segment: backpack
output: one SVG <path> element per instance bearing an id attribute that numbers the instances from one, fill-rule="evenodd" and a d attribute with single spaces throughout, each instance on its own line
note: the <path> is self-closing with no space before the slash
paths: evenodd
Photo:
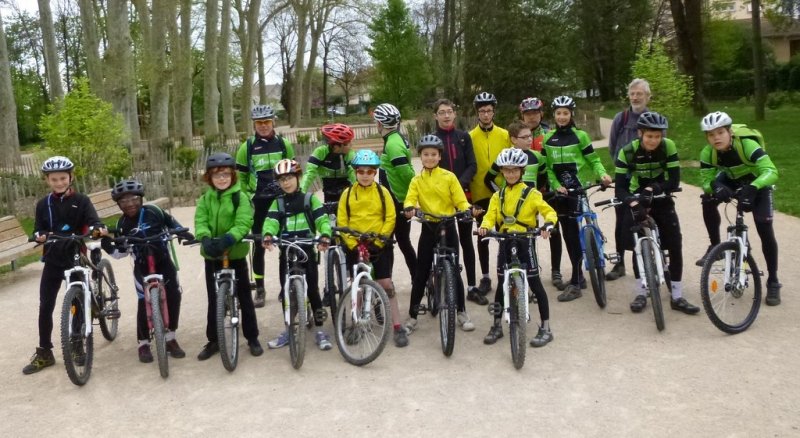
<path id="1" fill-rule="evenodd" d="M 627 174 L 629 179 L 633 172 L 633 168 L 631 166 L 633 163 L 634 156 L 633 141 L 622 148 L 628 167 L 628 171 Z M 667 165 L 666 160 L 661 160 L 662 170 L 666 175 L 667 169 Z M 661 148 L 666 149 L 666 143 L 663 138 L 659 146 Z M 639 143 L 640 148 L 642 143 Z M 639 141 L 638 139 L 634 141 Z"/>
<path id="2" fill-rule="evenodd" d="M 312 211 L 311 208 L 311 199 L 313 194 L 309 192 L 304 194 L 303 207 L 303 211 L 308 225 L 312 233 L 316 234 L 316 226 L 311 216 Z M 274 202 L 277 202 L 277 208 L 280 215 L 279 226 L 279 233 L 286 228 L 286 209 L 284 196 L 280 196 L 276 198 Z"/>
<path id="3" fill-rule="evenodd" d="M 733 139 L 733 148 L 737 153 L 742 162 L 748 165 L 754 165 L 745 155 L 744 150 L 743 140 L 748 139 L 756 142 L 764 150 L 766 150 L 766 144 L 762 133 L 758 129 L 751 128 L 744 124 L 732 124 L 731 127 Z M 717 166 L 717 150 L 712 147 L 711 150 L 711 162 L 712 166 Z"/>
<path id="4" fill-rule="evenodd" d="M 518 201 L 513 214 L 512 218 L 515 219 L 513 223 L 521 225 L 527 228 L 532 228 L 532 226 L 516 220 L 516 217 L 518 217 L 522 207 L 528 195 L 534 188 L 527 185 L 523 190 Z M 499 208 L 502 214 L 502 209 L 504 205 L 505 197 L 506 186 L 501 189 L 499 193 Z M 507 224 L 506 219 L 509 217 L 504 215 L 503 222 Z"/>
<path id="5" fill-rule="evenodd" d="M 383 188 L 380 184 L 376 184 L 378 190 L 380 194 L 381 205 L 382 209 L 382 216 L 385 221 L 386 211 L 386 206 L 385 195 L 382 189 Z M 351 214 L 350 207 L 350 202 L 349 204 L 351 190 L 353 186 L 347 187 L 347 197 L 345 202 L 346 204 L 346 211 L 349 218 Z"/>

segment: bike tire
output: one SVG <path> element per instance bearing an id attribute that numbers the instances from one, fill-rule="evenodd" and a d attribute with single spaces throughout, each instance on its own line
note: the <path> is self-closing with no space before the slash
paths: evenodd
<path id="1" fill-rule="evenodd" d="M 510 304 L 509 338 L 511 343 L 511 352 L 513 364 L 516 369 L 521 369 L 524 365 L 526 354 L 526 344 L 527 340 L 526 336 L 527 320 L 527 316 L 524 311 L 527 301 L 527 292 L 522 279 L 518 273 L 512 274 L 512 289 L 509 294 Z"/>
<path id="2" fill-rule="evenodd" d="M 84 307 L 84 290 L 76 285 L 68 289 L 63 302 L 61 320 L 61 339 L 63 358 L 67 374 L 71 382 L 80 387 L 87 383 L 91 375 L 93 359 L 93 339 L 91 333 L 88 337 L 84 334 L 86 326 Z M 81 350 L 83 350 L 83 365 L 80 364 Z"/>
<path id="3" fill-rule="evenodd" d="M 168 378 L 169 372 L 168 355 L 166 349 L 166 341 L 165 337 L 166 331 L 162 312 L 160 296 L 164 292 L 161 287 L 151 286 L 149 292 L 152 316 L 153 336 L 156 349 L 159 371 L 162 378 Z"/>
<path id="4" fill-rule="evenodd" d="M 341 253 L 337 250 L 329 250 L 326 276 L 326 294 L 328 295 L 330 312 L 334 328 L 337 322 L 337 308 L 344 294 L 345 283 L 341 267 Z"/>
<path id="5" fill-rule="evenodd" d="M 604 269 L 601 265 L 600 257 L 604 257 L 599 250 L 599 248 L 593 228 L 588 227 L 583 228 L 585 248 L 586 266 L 589 273 L 590 280 L 596 302 L 600 308 L 605 308 L 607 304 L 607 297 L 605 283 L 605 276 Z"/>
<path id="6" fill-rule="evenodd" d="M 361 366 L 371 363 L 380 356 L 388 341 L 392 330 L 392 323 L 386 316 L 382 318 L 378 315 L 391 315 L 391 309 L 388 296 L 384 290 L 379 284 L 372 280 L 364 278 L 360 281 L 356 296 L 357 307 L 356 311 L 358 320 L 353 321 L 352 297 L 350 291 L 345 292 L 340 303 L 336 317 L 335 336 L 338 348 L 345 360 L 352 365 Z M 371 303 L 370 309 L 365 308 L 365 302 L 369 295 Z"/>
<path id="7" fill-rule="evenodd" d="M 746 283 L 747 287 L 743 290 L 739 290 L 725 284 L 724 272 L 726 260 L 726 252 L 730 256 L 732 273 L 738 271 L 736 264 L 740 253 L 739 246 L 736 242 L 727 241 L 715 246 L 709 253 L 701 273 L 701 287 L 700 292 L 705 312 L 715 327 L 728 334 L 738 334 L 748 329 L 757 317 L 761 303 L 762 288 L 759 269 L 750 253 L 745 260 L 745 275 L 750 277 Z M 717 276 L 721 276 L 723 282 L 721 291 Z"/>
<path id="8" fill-rule="evenodd" d="M 451 356 L 454 348 L 456 317 L 456 279 L 454 266 L 450 260 L 444 260 L 437 290 L 439 298 L 439 309 L 438 314 L 440 329 L 441 346 L 443 354 L 448 357 Z"/>
<path id="9" fill-rule="evenodd" d="M 220 283 L 217 291 L 216 314 L 217 341 L 220 349 L 220 355 L 224 368 L 231 372 L 235 370 L 237 366 L 239 354 L 239 332 L 238 327 L 239 315 L 238 300 L 232 289 L 232 282 L 229 280 L 225 280 Z"/>
<path id="10" fill-rule="evenodd" d="M 118 312 L 119 308 L 118 298 L 116 292 L 117 288 L 113 269 L 110 263 L 107 259 L 101 259 L 97 265 L 97 270 L 100 275 L 96 282 L 97 289 L 95 292 L 98 297 L 102 299 L 99 310 L 105 312 L 113 311 Z M 98 314 L 98 319 L 102 335 L 107 341 L 112 341 L 117 337 L 119 318 L 108 318 Z"/>
<path id="11" fill-rule="evenodd" d="M 301 368 L 304 360 L 305 346 L 305 339 L 307 319 L 305 296 L 302 281 L 299 279 L 293 279 L 290 283 L 288 295 L 290 310 L 290 324 L 286 327 L 289 338 L 289 348 L 291 361 L 293 368 L 297 369 Z"/>
<path id="12" fill-rule="evenodd" d="M 652 240 L 643 239 L 641 243 L 641 247 L 644 270 L 644 274 L 647 282 L 648 290 L 651 300 L 651 304 L 653 309 L 656 326 L 659 331 L 663 331 L 665 326 L 662 304 L 660 294 L 660 280 L 658 274 L 656 262 L 656 253 Z"/>

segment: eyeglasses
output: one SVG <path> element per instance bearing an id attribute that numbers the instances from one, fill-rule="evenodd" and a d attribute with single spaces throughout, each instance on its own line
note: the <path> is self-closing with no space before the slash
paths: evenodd
<path id="1" fill-rule="evenodd" d="M 129 197 L 126 197 L 121 199 L 117 201 L 120 206 L 134 205 L 140 202 L 142 198 L 140 197 L 142 196 L 133 196 Z"/>
<path id="2" fill-rule="evenodd" d="M 452 110 L 442 110 L 435 113 L 439 116 L 443 116 L 454 115 L 456 111 Z"/>
<path id="3" fill-rule="evenodd" d="M 286 174 L 279 176 L 277 179 L 278 182 L 285 182 L 290 180 L 291 179 L 296 177 L 296 175 L 294 174 Z"/>
<path id="4" fill-rule="evenodd" d="M 376 174 L 377 170 L 376 169 L 368 168 L 359 168 L 355 170 L 358 175 L 367 175 L 372 176 Z"/>
<path id="5" fill-rule="evenodd" d="M 215 180 L 228 179 L 232 178 L 232 173 L 230 172 L 218 172 L 220 173 L 216 173 L 212 174 L 211 178 Z"/>
<path id="6" fill-rule="evenodd" d="M 529 139 L 533 138 L 533 135 L 531 134 L 523 136 L 513 136 L 514 138 L 521 139 Z"/>
<path id="7" fill-rule="evenodd" d="M 485 110 L 478 110 L 478 113 L 481 114 L 493 114 L 494 112 L 494 110 L 492 109 L 489 109 Z"/>

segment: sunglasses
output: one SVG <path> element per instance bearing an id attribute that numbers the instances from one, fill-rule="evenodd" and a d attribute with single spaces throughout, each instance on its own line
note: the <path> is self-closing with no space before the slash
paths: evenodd
<path id="1" fill-rule="evenodd" d="M 358 175 L 367 175 L 372 176 L 376 174 L 377 170 L 376 169 L 368 168 L 359 168 L 355 170 Z"/>

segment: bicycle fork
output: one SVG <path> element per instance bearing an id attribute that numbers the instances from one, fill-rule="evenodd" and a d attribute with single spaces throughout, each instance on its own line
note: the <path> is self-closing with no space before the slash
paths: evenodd
<path id="1" fill-rule="evenodd" d="M 358 290 L 361 279 L 364 278 L 371 279 L 370 268 L 367 264 L 360 262 L 354 267 L 354 278 L 350 287 L 352 320 L 360 322 L 370 320 L 372 306 L 371 306 L 372 294 L 365 294 L 364 301 L 363 303 L 358 303 Z M 364 311 L 360 316 L 358 310 L 360 309 L 362 304 L 363 304 Z"/>
<path id="2" fill-rule="evenodd" d="M 749 248 L 745 243 L 747 238 L 746 232 L 741 236 L 733 235 L 728 239 L 736 242 L 739 247 L 738 258 L 735 265 L 731 262 L 732 255 L 731 251 L 725 251 L 725 271 L 724 275 L 726 287 L 727 289 L 731 279 L 735 274 L 737 290 L 744 290 L 747 286 L 748 277 L 746 273 L 747 268 L 745 259 L 746 260 Z M 737 272 L 732 272 L 733 268 L 737 270 Z"/>
<path id="3" fill-rule="evenodd" d="M 237 283 L 236 284 L 235 270 L 227 268 L 224 268 L 214 273 L 215 278 L 216 294 L 219 295 L 220 291 L 220 287 L 221 281 L 230 281 L 229 296 L 235 300 L 236 294 L 235 288 Z M 238 314 L 234 316 L 232 313 L 231 318 L 231 325 L 235 327 L 238 326 L 239 321 Z M 235 313 L 235 309 L 232 308 L 231 311 Z"/>
<path id="4" fill-rule="evenodd" d="M 290 293 L 290 284 L 295 279 L 301 279 L 303 286 L 304 298 L 304 302 L 307 307 L 309 304 L 307 294 L 308 287 L 305 275 L 293 274 L 287 276 L 284 285 L 284 297 L 283 301 L 284 311 L 284 320 L 287 327 L 291 325 L 291 309 L 289 293 Z M 306 312 L 305 306 L 302 310 L 298 308 L 298 312 Z"/>
<path id="5" fill-rule="evenodd" d="M 642 243 L 645 239 L 651 241 L 654 249 L 654 257 L 656 265 L 659 284 L 664 284 L 665 280 L 663 259 L 660 246 L 658 245 L 657 241 L 658 240 L 648 233 L 645 236 L 637 237 L 634 251 L 636 256 L 636 260 L 641 279 L 645 288 L 650 287 L 647 283 L 647 278 L 642 255 Z"/>
<path id="6" fill-rule="evenodd" d="M 66 286 L 66 291 L 73 287 L 80 287 L 83 292 L 83 309 L 85 325 L 83 336 L 88 337 L 92 332 L 91 298 L 91 290 L 89 286 L 89 280 L 91 273 L 91 269 L 84 267 L 75 267 L 65 271 L 64 274 L 67 285 Z M 78 274 L 82 280 L 76 281 L 70 281 L 73 275 L 74 274 Z M 76 312 L 77 310 L 72 311 Z"/>
<path id="7" fill-rule="evenodd" d="M 157 288 L 159 291 L 159 298 L 163 322 L 166 331 L 169 326 L 169 319 L 166 298 L 166 290 L 161 287 L 163 284 L 163 276 L 160 274 L 151 274 L 143 278 L 143 283 L 147 285 L 144 291 L 146 312 L 149 330 L 153 329 L 152 315 L 153 313 L 150 292 L 153 288 Z"/>
<path id="8" fill-rule="evenodd" d="M 526 324 L 530 321 L 528 297 L 528 293 L 529 287 L 526 270 L 519 268 L 510 268 L 505 270 L 504 275 L 503 287 L 504 301 L 505 305 L 503 311 L 503 317 L 509 325 L 511 321 L 510 317 L 511 301 L 512 298 L 510 293 L 513 281 L 512 274 L 518 274 L 523 280 L 523 290 L 518 290 L 516 294 L 524 294 L 524 305 L 523 309 L 524 316 L 524 321 Z M 519 315 L 520 319 L 522 319 L 523 315 Z"/>

